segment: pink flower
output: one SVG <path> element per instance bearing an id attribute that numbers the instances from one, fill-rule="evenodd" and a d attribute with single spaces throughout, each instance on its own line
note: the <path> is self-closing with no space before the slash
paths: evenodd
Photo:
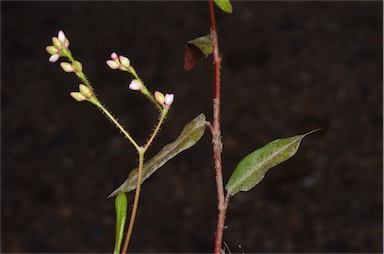
<path id="1" fill-rule="evenodd" d="M 58 33 L 58 37 L 52 37 L 52 41 L 53 45 L 46 47 L 46 51 L 51 55 L 49 59 L 49 61 L 53 63 L 57 61 L 59 58 L 62 51 L 63 50 L 68 48 L 69 46 L 69 41 L 66 37 L 63 31 L 60 30 Z"/>
<path id="2" fill-rule="evenodd" d="M 129 72 L 130 65 L 130 61 L 127 57 L 120 55 L 119 57 L 114 51 L 111 55 L 111 59 L 106 61 L 107 65 L 112 69 L 128 70 Z"/>
<path id="3" fill-rule="evenodd" d="M 106 62 L 108 66 L 112 69 L 118 69 L 120 65 L 117 61 L 113 60 L 107 60 Z"/>

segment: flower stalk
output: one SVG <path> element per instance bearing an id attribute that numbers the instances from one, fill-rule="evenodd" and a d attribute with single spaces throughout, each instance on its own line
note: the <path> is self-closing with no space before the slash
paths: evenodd
<path id="1" fill-rule="evenodd" d="M 144 146 L 140 146 L 111 113 L 106 108 L 97 97 L 91 84 L 84 73 L 82 64 L 73 57 L 71 52 L 69 49 L 69 41 L 66 37 L 63 31 L 59 31 L 58 36 L 52 38 L 53 45 L 46 47 L 46 51 L 50 54 L 49 61 L 53 63 L 59 60 L 60 57 L 67 58 L 69 62 L 61 62 L 60 65 L 63 70 L 69 73 L 73 72 L 83 83 L 79 85 L 79 90 L 75 92 L 71 92 L 70 94 L 77 102 L 87 101 L 94 105 L 104 113 L 107 117 L 123 134 L 137 150 L 139 162 L 139 170 L 136 190 L 126 238 L 125 239 L 122 253 L 126 253 L 128 248 L 129 242 L 131 238 L 139 202 L 142 178 L 142 173 L 144 165 L 145 152 L 147 151 L 159 131 L 174 100 L 174 94 L 166 94 L 156 91 L 154 96 L 149 91 L 137 74 L 135 70 L 131 65 L 130 61 L 127 57 L 120 55 L 119 57 L 114 51 L 111 55 L 111 59 L 106 61 L 107 65 L 112 69 L 118 69 L 130 73 L 134 78 L 129 86 L 130 89 L 139 91 L 147 97 L 156 107 L 160 112 L 159 119 L 152 133 Z"/>

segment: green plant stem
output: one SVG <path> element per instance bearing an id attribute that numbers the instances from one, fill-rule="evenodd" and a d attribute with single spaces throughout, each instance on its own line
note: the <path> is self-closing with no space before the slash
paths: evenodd
<path id="1" fill-rule="evenodd" d="M 84 72 L 80 71 L 75 74 L 84 82 L 84 84 L 89 88 L 90 88 L 95 98 L 97 99 L 97 97 L 92 86 L 90 82 L 86 76 Z M 64 52 L 64 56 L 68 58 L 72 65 L 75 65 L 77 70 L 80 70 L 80 67 L 75 59 L 72 55 L 71 51 L 68 49 Z"/>
<path id="2" fill-rule="evenodd" d="M 168 109 L 164 108 L 161 113 L 159 119 L 159 120 L 154 130 L 146 144 L 143 149 L 144 149 L 144 152 L 148 149 L 151 144 L 158 133 L 160 129 L 160 128 L 164 121 L 168 111 Z"/>
<path id="3" fill-rule="evenodd" d="M 161 111 L 163 110 L 162 106 L 158 103 L 154 97 L 149 91 L 146 87 L 143 82 L 138 75 L 134 68 L 131 66 L 127 71 L 131 73 L 138 82 L 142 85 L 143 89 L 141 92 L 154 104 L 159 111 Z"/>
<path id="4" fill-rule="evenodd" d="M 221 68 L 221 58 L 219 52 L 216 24 L 213 0 L 209 0 L 210 28 L 213 51 L 214 86 L 213 113 L 213 124 L 211 129 L 212 135 L 213 150 L 214 156 L 215 173 L 218 202 L 218 217 L 216 231 L 216 236 L 214 249 L 214 253 L 218 254 L 221 252 L 223 232 L 224 231 L 225 215 L 228 207 L 229 197 L 225 198 L 224 193 L 224 187 L 222 173 L 222 162 L 221 157 L 222 149 L 220 117 L 221 82 L 220 78 L 221 74 L 220 70 Z"/>
<path id="5" fill-rule="evenodd" d="M 124 135 L 133 145 L 137 151 L 139 158 L 138 177 L 136 190 L 134 200 L 133 206 L 130 218 L 130 222 L 127 231 L 127 235 L 125 239 L 123 248 L 121 253 L 126 254 L 132 234 L 135 220 L 138 208 L 139 201 L 141 188 L 142 177 L 142 173 L 144 165 L 144 157 L 145 153 L 151 144 L 158 133 L 165 119 L 169 109 L 161 106 L 154 97 L 148 90 L 141 79 L 139 77 L 133 67 L 126 71 L 131 73 L 138 82 L 142 85 L 143 89 L 141 92 L 148 97 L 150 101 L 154 103 L 157 109 L 161 111 L 161 113 L 157 124 L 149 139 L 143 148 L 137 144 L 137 143 L 123 127 L 117 120 L 102 104 L 98 99 L 95 93 L 93 88 L 90 83 L 85 74 L 82 72 L 81 67 L 77 61 L 73 57 L 71 52 L 67 48 L 67 50 L 63 52 L 63 56 L 67 57 L 76 70 L 75 73 L 84 83 L 92 92 L 92 97 L 88 98 L 88 101 L 98 107 L 118 128 Z"/>
<path id="6" fill-rule="evenodd" d="M 135 193 L 134 202 L 131 214 L 130 221 L 127 232 L 127 235 L 124 244 L 122 252 L 124 254 L 127 252 L 128 247 L 132 233 L 135 220 L 138 207 L 139 200 L 141 188 L 142 173 L 144 162 L 144 157 L 145 151 L 140 146 L 139 153 L 139 159 L 138 178 L 137 185 Z"/>
<path id="7" fill-rule="evenodd" d="M 139 158 L 138 177 L 137 183 L 134 200 L 132 211 L 131 213 L 129 225 L 127 231 L 127 235 L 125 239 L 123 248 L 122 253 L 125 254 L 127 251 L 132 234 L 138 207 L 140 195 L 142 178 L 142 172 L 144 164 L 144 157 L 145 153 L 159 131 L 168 111 L 168 109 L 164 108 L 159 118 L 159 120 L 155 128 L 148 141 L 144 147 L 138 147 L 137 150 L 139 154 Z"/>
<path id="8" fill-rule="evenodd" d="M 100 102 L 94 97 L 93 96 L 90 100 L 90 102 L 97 106 L 102 112 L 106 114 L 106 115 L 118 128 L 131 143 L 133 144 L 137 151 L 138 151 L 141 149 L 139 145 L 136 142 L 130 135 L 122 126 Z"/>

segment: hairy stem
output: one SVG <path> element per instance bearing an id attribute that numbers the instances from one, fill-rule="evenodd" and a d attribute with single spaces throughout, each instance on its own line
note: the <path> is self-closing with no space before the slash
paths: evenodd
<path id="1" fill-rule="evenodd" d="M 229 197 L 225 198 L 224 189 L 223 179 L 222 174 L 222 162 L 221 158 L 222 148 L 221 134 L 220 119 L 220 97 L 221 99 L 220 91 L 221 87 L 220 85 L 221 79 L 220 81 L 221 58 L 219 52 L 215 17 L 214 10 L 213 0 L 209 0 L 210 26 L 210 31 L 213 49 L 213 58 L 214 80 L 214 88 L 213 111 L 213 125 L 211 129 L 212 135 L 213 150 L 214 156 L 215 174 L 217 190 L 218 204 L 218 217 L 216 231 L 216 236 L 214 250 L 214 254 L 219 254 L 221 251 L 223 232 L 224 230 L 225 216 L 227 209 Z"/>
<path id="2" fill-rule="evenodd" d="M 92 92 L 94 97 L 97 99 L 97 97 L 92 86 L 90 82 L 83 71 L 80 71 L 76 73 L 76 74 Z M 76 66 L 76 69 L 79 70 L 81 69 L 78 63 L 72 55 L 72 54 L 68 49 L 66 52 L 65 50 L 65 55 L 63 56 L 67 57 L 70 62 L 75 66 Z"/>
<path id="3" fill-rule="evenodd" d="M 136 71 L 132 66 L 129 70 L 129 71 L 136 80 L 140 83 L 143 88 L 143 90 L 141 91 L 156 107 L 159 111 L 162 111 L 162 107 L 156 100 L 153 95 L 149 91 L 146 87 L 143 82 L 138 75 Z"/>
<path id="4" fill-rule="evenodd" d="M 144 162 L 144 152 L 141 147 L 139 151 L 139 161 L 138 178 L 137 185 L 135 193 L 134 202 L 130 218 L 130 221 L 127 232 L 127 236 L 126 236 L 122 252 L 123 254 L 127 253 L 127 251 L 130 240 L 133 230 L 133 228 L 136 216 L 139 200 L 141 188 L 142 173 Z"/>
<path id="5" fill-rule="evenodd" d="M 119 129 L 129 141 L 133 144 L 137 151 L 139 151 L 140 147 L 139 146 L 136 142 L 122 126 L 113 116 L 96 98 L 91 98 L 90 101 L 92 103 L 98 107 Z"/>
<path id="6" fill-rule="evenodd" d="M 144 147 L 140 147 L 137 149 L 139 154 L 139 161 L 138 174 L 137 185 L 134 200 L 132 211 L 131 213 L 129 225 L 127 231 L 127 236 L 126 236 L 123 248 L 122 253 L 125 254 L 127 251 L 132 234 L 139 202 L 141 187 L 142 178 L 142 174 L 144 163 L 144 157 L 145 153 L 159 131 L 168 111 L 168 109 L 163 109 L 160 116 L 159 120 L 155 128 L 148 141 Z"/>
<path id="7" fill-rule="evenodd" d="M 144 147 L 144 149 L 143 147 L 144 153 L 149 147 L 153 141 L 155 137 L 158 133 L 162 124 L 163 123 L 168 111 L 168 109 L 163 109 L 161 113 L 157 124 L 155 128 L 148 141 Z"/>

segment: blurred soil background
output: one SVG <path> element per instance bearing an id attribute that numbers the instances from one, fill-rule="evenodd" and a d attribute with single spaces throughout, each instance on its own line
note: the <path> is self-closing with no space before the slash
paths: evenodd
<path id="1" fill-rule="evenodd" d="M 230 16 L 216 11 L 222 59 L 222 118 L 224 181 L 228 180 L 233 169 L 244 156 L 274 139 L 296 135 L 320 127 L 324 130 L 305 138 L 296 157 L 269 171 L 263 182 L 249 192 L 236 195 L 230 202 L 224 238 L 232 253 L 273 252 L 364 252 L 383 252 L 383 156 L 382 1 L 274 2 L 233 2 L 234 10 Z M 106 197 L 122 183 L 136 164 L 136 152 L 110 122 L 90 104 L 75 102 L 68 93 L 76 90 L 79 83 L 75 75 L 64 73 L 57 63 L 50 64 L 45 49 L 60 29 L 64 30 L 71 43 L 70 47 L 76 58 L 81 61 L 100 98 L 140 142 L 144 142 L 157 118 L 156 111 L 144 97 L 126 88 L 131 79 L 127 74 L 109 69 L 105 63 L 113 50 L 127 56 L 151 90 L 175 93 L 176 99 L 161 133 L 149 152 L 147 159 L 177 137 L 185 124 L 203 111 L 212 120 L 212 58 L 202 59 L 190 73 L 183 70 L 184 42 L 210 32 L 207 2 L 143 2 L 1 1 L 1 118 L 2 122 L 1 157 L 1 252 L 61 252 L 112 253 L 114 241 L 114 200 Z M 217 210 L 210 134 L 208 130 L 200 142 L 168 163 L 144 183 L 131 247 L 130 252 L 212 252 Z M 133 193 L 128 198 L 132 205 Z"/>

